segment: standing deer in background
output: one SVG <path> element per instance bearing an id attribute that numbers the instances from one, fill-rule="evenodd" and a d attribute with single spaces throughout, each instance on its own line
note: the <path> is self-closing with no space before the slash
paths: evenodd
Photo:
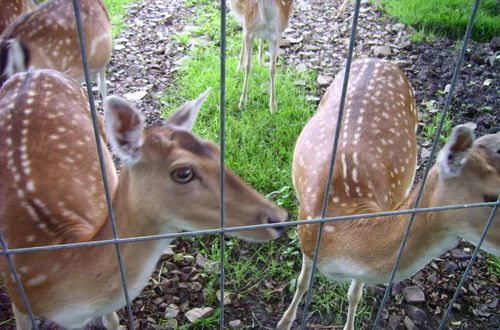
<path id="1" fill-rule="evenodd" d="M 4 234 L 9 248 L 19 248 L 112 239 L 112 231 L 108 216 L 97 157 L 93 130 L 86 94 L 78 83 L 64 74 L 51 70 L 36 70 L 14 75 L 0 90 L 0 227 Z M 190 132 L 202 104 L 208 95 L 207 91 L 172 114 L 163 126 L 143 129 L 143 119 L 139 112 L 118 97 L 108 97 L 104 102 L 106 136 L 124 164 L 118 180 L 111 156 L 102 141 L 117 222 L 118 236 L 122 238 L 218 228 L 220 224 L 220 154 L 216 144 L 200 138 Z M 114 245 L 13 255 L 13 259 L 34 314 L 70 328 L 83 326 L 92 319 L 103 317 L 103 322 L 110 330 L 118 327 L 118 318 L 114 312 L 125 304 Z M 255 191 L 232 172 L 225 169 L 225 211 L 227 227 L 273 223 L 286 220 L 286 212 Z M 145 285 L 162 253 L 172 238 L 120 245 L 131 299 L 135 298 Z M 31 329 L 31 323 L 3 256 L 0 260 L 1 273 L 12 301 L 18 330 Z M 241 238 L 254 242 L 263 242 L 279 237 L 282 229 L 259 229 L 237 233 Z"/>
<path id="2" fill-rule="evenodd" d="M 32 9 L 36 6 L 35 2 L 31 0 L 0 0 L 0 36 L 8 25 L 14 21 L 17 17 L 26 12 Z"/>
<path id="3" fill-rule="evenodd" d="M 4 81 L 17 72 L 25 71 L 29 68 L 49 68 L 63 72 L 80 81 L 84 79 L 83 67 L 75 20 L 73 5 L 71 0 L 49 0 L 30 12 L 22 15 L 9 26 L 0 38 L 0 87 Z M 104 100 L 106 93 L 106 78 L 105 74 L 106 66 L 110 58 L 112 49 L 111 32 L 111 24 L 107 10 L 102 0 L 80 0 L 82 22 L 87 53 L 91 74 L 96 75 L 100 93 Z"/>
<path id="4" fill-rule="evenodd" d="M 416 141 L 417 111 L 411 86 L 403 73 L 389 62 L 373 59 L 363 59 L 353 63 L 346 101 L 345 115 L 343 119 L 328 205 L 327 217 L 410 209 L 414 206 L 417 188 L 411 193 L 417 158 Z M 330 279 L 340 281 L 353 280 L 348 295 L 349 304 L 347 322 L 344 329 L 354 329 L 354 318 L 364 283 L 385 283 L 389 278 L 410 216 L 401 215 L 325 223 L 317 263 L 319 270 Z M 500 192 L 500 133 L 485 136 L 475 141 L 472 130 L 466 126 L 457 126 L 437 159 L 437 164 L 430 171 L 419 207 L 429 207 L 495 201 Z M 300 203 L 299 219 L 320 218 L 329 168 L 344 74 L 340 72 L 326 92 L 315 114 L 301 132 L 295 148 L 293 162 L 293 179 Z M 473 208 L 441 212 L 417 214 L 396 276 L 397 281 L 411 276 L 434 258 L 455 246 L 461 238 L 476 244 L 492 208 Z M 298 305 L 307 288 L 312 271 L 312 259 L 315 248 L 319 224 L 311 224 L 298 227 L 303 257 L 302 267 L 293 301 L 278 324 L 278 329 L 289 329 L 295 319 Z M 500 220 L 498 214 L 482 247 L 494 255 L 500 255 Z"/>
<path id="5" fill-rule="evenodd" d="M 248 86 L 250 74 L 252 66 L 253 40 L 257 38 L 261 39 L 259 50 L 259 60 L 262 65 L 264 61 L 263 39 L 269 41 L 270 57 L 269 71 L 270 81 L 270 98 L 269 105 L 271 113 L 277 109 L 277 104 L 275 94 L 275 72 L 280 40 L 283 32 L 287 26 L 293 5 L 293 0 L 230 0 L 229 5 L 233 14 L 243 27 L 242 46 L 238 70 L 244 69 L 245 75 L 243 91 L 239 103 L 239 108 L 244 107 L 248 96 Z"/>

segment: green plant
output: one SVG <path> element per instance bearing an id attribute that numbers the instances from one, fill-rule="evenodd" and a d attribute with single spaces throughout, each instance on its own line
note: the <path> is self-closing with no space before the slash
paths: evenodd
<path id="1" fill-rule="evenodd" d="M 402 22 L 418 29 L 419 31 L 423 29 L 427 33 L 432 32 L 438 35 L 445 35 L 451 38 L 459 39 L 463 37 L 469 20 L 472 9 L 473 1 L 463 0 L 445 0 L 439 1 L 417 0 L 381 0 L 387 13 Z M 486 0 L 481 1 L 479 9 L 472 34 L 473 39 L 480 41 L 489 41 L 494 37 L 500 35 L 500 3 L 496 0 Z"/>

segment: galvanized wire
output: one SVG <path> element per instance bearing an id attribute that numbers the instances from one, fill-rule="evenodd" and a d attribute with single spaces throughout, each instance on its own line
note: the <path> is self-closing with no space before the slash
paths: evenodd
<path id="1" fill-rule="evenodd" d="M 354 51 L 354 47 L 361 0 L 356 0 L 353 18 L 352 22 L 351 33 L 343 83 L 336 129 L 333 146 L 332 147 L 332 156 L 330 162 L 328 178 L 324 196 L 321 217 L 325 219 L 327 210 L 330 191 L 332 183 L 334 166 L 338 147 L 338 143 L 341 129 L 348 83 L 351 65 Z M 324 224 L 322 221 L 319 226 L 316 242 L 315 250 L 312 262 L 312 273 L 309 279 L 307 294 L 301 324 L 301 329 L 305 328 L 307 319 L 308 309 L 310 302 L 314 282 L 314 278 L 320 246 Z"/>
<path id="2" fill-rule="evenodd" d="M 462 288 L 473 265 L 478 253 L 481 246 L 493 222 L 495 216 L 498 209 L 498 204 L 493 209 L 487 222 L 483 230 L 482 234 L 478 243 L 475 248 L 474 252 L 469 261 L 466 269 L 459 284 L 456 289 L 454 295 L 451 300 L 439 326 L 438 330 L 444 329 L 447 320 L 453 306 L 460 293 Z M 497 199 L 498 203 L 500 200 L 500 195 Z"/>
<path id="3" fill-rule="evenodd" d="M 222 232 L 227 233 L 233 233 L 242 231 L 295 226 L 314 224 L 329 222 L 346 221 L 364 218 L 368 218 L 388 216 L 393 216 L 416 213 L 440 212 L 444 211 L 468 209 L 483 207 L 493 207 L 500 204 L 499 202 L 481 202 L 483 203 L 466 204 L 414 209 L 361 214 L 321 218 L 306 220 L 289 221 L 280 223 L 252 225 L 235 227 L 227 227 L 220 229 L 203 230 L 187 232 L 134 237 L 76 243 L 72 243 L 61 245 L 54 245 L 25 248 L 7 249 L 0 251 L 0 255 L 8 255 L 48 251 L 106 245 L 148 241 L 152 240 L 167 239 L 173 239 L 183 237 L 217 235 Z"/>
<path id="4" fill-rule="evenodd" d="M 439 140 L 446 117 L 448 113 L 451 101 L 462 65 L 466 49 L 470 36 L 479 4 L 479 0 L 476 0 L 469 21 L 460 53 L 458 57 L 451 83 L 450 89 L 448 93 L 441 117 L 428 161 L 419 190 L 418 191 L 413 208 L 417 208 L 420 202 L 430 169 L 432 166 L 433 160 L 438 148 Z M 391 291 L 392 286 L 397 269 L 400 263 L 403 252 L 416 214 L 414 212 L 411 216 L 405 231 L 400 248 L 389 279 L 377 316 L 373 329 L 377 329 L 381 321 L 382 313 Z"/>
<path id="5" fill-rule="evenodd" d="M 225 233 L 223 230 L 225 226 L 225 207 L 224 203 L 225 199 L 225 122 L 225 91 L 226 83 L 225 79 L 226 75 L 226 0 L 221 0 L 221 33 L 220 56 L 220 139 L 220 227 L 221 231 L 219 236 L 220 240 L 220 312 L 219 326 L 221 330 L 224 330 L 224 321 L 225 269 Z"/>
<path id="6" fill-rule="evenodd" d="M 74 9 L 76 25 L 84 71 L 86 85 L 93 125 L 96 144 L 100 167 L 108 210 L 109 218 L 112 228 L 113 239 L 118 238 L 116 226 L 116 222 L 112 204 L 109 183 L 106 171 L 106 166 L 103 154 L 102 147 L 97 118 L 97 114 L 92 89 L 92 82 L 89 71 L 88 60 L 85 44 L 81 17 L 80 13 L 81 13 L 79 0 L 72 0 Z M 128 316 L 130 325 L 129 328 L 134 329 L 134 324 L 133 317 L 128 290 L 125 271 L 123 265 L 120 247 L 119 243 L 115 243 L 115 248 L 119 267 L 120 275 L 126 303 Z M 100 81 L 101 85 L 107 81 Z"/>
<path id="7" fill-rule="evenodd" d="M 30 318 L 31 323 L 34 330 L 38 330 L 38 327 L 36 323 L 35 318 L 28 300 L 23 286 L 18 273 L 13 262 L 13 258 L 10 254 L 6 254 L 5 256 L 7 260 L 10 270 L 12 274 L 22 300 L 25 307 L 27 311 L 27 313 Z M 4 251 L 8 250 L 7 249 L 7 244 L 2 231 L 0 231 L 0 243 Z"/>

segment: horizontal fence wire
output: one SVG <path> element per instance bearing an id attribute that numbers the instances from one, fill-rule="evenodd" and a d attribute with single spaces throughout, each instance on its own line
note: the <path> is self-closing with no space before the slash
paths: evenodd
<path id="1" fill-rule="evenodd" d="M 81 16 L 80 0 L 72 0 L 79 43 L 88 97 L 92 120 L 97 151 L 101 173 L 108 211 L 109 218 L 112 228 L 112 233 L 114 241 L 118 238 L 115 215 L 113 209 L 108 177 L 107 178 L 106 166 L 103 153 L 97 117 L 97 111 L 95 105 L 92 89 L 92 80 L 91 80 L 87 54 L 84 37 Z M 129 328 L 133 330 L 134 328 L 134 323 L 125 272 L 119 243 L 115 243 L 115 250 L 119 267 L 121 282 L 124 294 L 129 322 Z M 101 84 L 106 84 L 106 81 L 101 81 Z"/>
<path id="2" fill-rule="evenodd" d="M 326 185 L 322 208 L 321 218 L 325 218 L 327 210 L 330 191 L 332 183 L 333 173 L 337 151 L 343 116 L 351 65 L 353 57 L 359 12 L 361 0 L 356 0 L 351 29 L 351 34 L 349 42 L 348 54 L 346 64 L 338 115 L 335 135 L 332 147 L 332 154 L 329 167 L 328 179 Z M 316 240 L 316 244 L 312 262 L 312 273 L 308 282 L 308 287 L 301 324 L 301 330 L 305 329 L 308 316 L 308 310 L 312 294 L 312 290 L 314 282 L 314 277 L 316 270 L 317 261 L 319 253 L 323 230 L 324 222 L 320 222 L 319 228 Z"/>
<path id="3" fill-rule="evenodd" d="M 474 5 L 465 35 L 461 51 L 458 56 L 453 76 L 452 77 L 450 89 L 448 93 L 433 143 L 432 147 L 419 189 L 414 203 L 413 208 L 418 208 L 427 180 L 430 169 L 431 169 L 434 157 L 437 152 L 439 141 L 446 117 L 449 111 L 451 101 L 462 65 L 465 53 L 471 33 L 480 0 L 476 0 Z M 409 220 L 402 240 L 401 245 L 394 264 L 382 301 L 377 314 L 373 329 L 376 330 L 380 324 L 382 317 L 383 311 L 388 300 L 394 279 L 402 257 L 416 214 L 412 213 Z"/>
<path id="4" fill-rule="evenodd" d="M 216 229 L 187 232 L 125 238 L 118 237 L 101 143 L 97 122 L 97 115 L 92 90 L 81 20 L 79 0 L 73 0 L 77 30 L 79 38 L 82 59 L 98 154 L 110 221 L 112 226 L 113 239 L 107 240 L 24 248 L 9 249 L 4 234 L 0 232 L 1 255 L 5 255 L 11 272 L 31 321 L 33 329 L 38 329 L 35 318 L 12 259 L 14 254 L 29 253 L 115 244 L 122 285 L 125 297 L 129 324 L 129 328 L 134 329 L 134 322 L 120 248 L 120 244 L 145 241 L 204 235 L 219 235 L 221 252 L 220 283 L 220 329 L 224 329 L 224 297 L 225 235 L 248 230 L 294 226 L 310 224 L 320 224 L 313 264 L 313 273 L 311 277 L 301 327 L 305 327 L 314 279 L 314 274 L 320 243 L 322 230 L 324 222 L 347 221 L 363 218 L 402 215 L 411 215 L 391 277 L 389 284 L 386 290 L 374 326 L 374 330 L 379 326 L 382 312 L 388 297 L 390 290 L 411 225 L 416 214 L 431 212 L 437 212 L 484 207 L 493 207 L 492 211 L 478 244 L 469 262 L 457 289 L 444 315 L 440 325 L 440 330 L 444 327 L 452 307 L 457 298 L 476 257 L 479 249 L 488 232 L 500 204 L 500 198 L 495 202 L 491 202 L 424 208 L 418 208 L 418 203 L 422 188 L 425 184 L 432 161 L 437 149 L 438 141 L 451 100 L 459 72 L 462 65 L 465 52 L 479 4 L 479 0 L 475 1 L 460 54 L 458 58 L 451 85 L 436 135 L 417 199 L 413 209 L 331 217 L 326 217 L 328 194 L 331 185 L 339 134 L 344 105 L 346 89 L 349 77 L 349 71 L 353 55 L 353 50 L 361 0 L 356 0 L 348 55 L 346 65 L 336 136 L 334 142 L 326 193 L 323 206 L 322 216 L 317 219 L 290 221 L 280 223 L 266 224 L 226 228 L 224 222 L 224 181 L 225 147 L 225 96 L 226 9 L 226 0 L 221 0 L 221 25 L 220 68 L 221 72 L 220 99 L 220 123 L 221 169 L 220 186 L 221 200 L 220 205 L 221 215 L 220 228 Z"/>
<path id="5" fill-rule="evenodd" d="M 254 230 L 271 228 L 288 227 L 321 223 L 326 222 L 346 221 L 364 218 L 370 218 L 386 216 L 392 216 L 415 213 L 441 212 L 446 211 L 467 209 L 485 207 L 491 207 L 500 206 L 500 202 L 485 202 L 481 203 L 466 204 L 426 208 L 382 212 L 344 216 L 341 216 L 303 220 L 290 221 L 278 223 L 254 225 L 235 227 L 229 227 L 207 230 L 203 230 L 186 232 L 124 238 L 76 243 L 33 247 L 26 248 L 6 249 L 0 251 L 0 255 L 8 255 L 67 249 L 106 245 L 138 242 L 165 239 L 172 239 L 184 237 L 218 235 L 222 232 L 227 233 L 234 233 L 242 231 Z"/>

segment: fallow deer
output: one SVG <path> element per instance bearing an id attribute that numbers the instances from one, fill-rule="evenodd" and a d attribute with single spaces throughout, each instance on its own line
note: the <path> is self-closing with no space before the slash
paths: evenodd
<path id="1" fill-rule="evenodd" d="M 17 17 L 26 12 L 32 9 L 36 6 L 35 2 L 31 0 L 0 0 L 0 9 L 1 7 L 0 16 L 0 36 L 8 25 L 14 21 Z"/>
<path id="2" fill-rule="evenodd" d="M 415 174 L 417 155 L 416 135 L 417 111 L 411 86 L 404 74 L 395 66 L 388 62 L 374 59 L 366 59 L 353 62 L 346 98 L 345 116 L 342 121 L 330 195 L 328 199 L 327 216 L 354 215 L 413 208 L 418 188 L 411 192 Z M 318 268 L 327 278 L 340 281 L 353 280 L 348 293 L 349 308 L 345 329 L 353 329 L 356 310 L 364 283 L 383 283 L 388 281 L 409 219 L 408 214 L 325 223 L 317 261 Z M 463 125 L 455 127 L 447 144 L 440 152 L 436 164 L 430 170 L 419 207 L 429 207 L 495 201 L 500 192 L 500 133 L 484 136 L 476 140 L 471 129 Z M 322 209 L 339 108 L 343 79 L 342 72 L 335 79 L 326 92 L 315 114 L 302 130 L 295 148 L 293 162 L 293 179 L 300 204 L 299 219 L 321 218 Z M 476 244 L 492 208 L 476 208 L 417 214 L 395 279 L 400 280 L 410 276 L 442 253 L 452 248 L 463 238 Z M 301 298 L 306 290 L 312 271 L 312 262 L 319 225 L 311 224 L 298 227 L 303 257 L 302 268 L 293 300 L 278 324 L 278 329 L 289 329 L 294 321 Z M 481 248 L 500 256 L 500 220 L 498 214 Z"/>
<path id="3" fill-rule="evenodd" d="M 112 239 L 112 229 L 108 217 L 92 124 L 86 94 L 78 83 L 65 74 L 52 70 L 44 69 L 15 74 L 0 90 L 0 226 L 10 249 Z M 118 179 L 110 153 L 102 140 L 106 171 L 109 177 L 118 235 L 122 238 L 218 228 L 220 224 L 220 156 L 218 146 L 190 133 L 198 112 L 209 91 L 175 111 L 162 126 L 144 129 L 142 115 L 124 100 L 113 95 L 104 101 L 106 135 L 111 146 L 116 150 L 123 165 Z M 65 327 L 79 327 L 100 316 L 108 328 L 117 329 L 118 319 L 114 312 L 125 304 L 114 245 L 99 246 L 12 255 L 34 315 L 47 318 Z M 229 170 L 225 168 L 225 227 L 273 223 L 286 220 L 286 212 L 258 193 Z M 139 294 L 171 239 L 163 239 L 122 244 L 121 249 L 128 290 L 131 300 Z M 4 257 L 0 257 L 1 273 L 13 303 L 18 330 L 31 329 L 30 321 Z M 277 238 L 283 230 L 269 228 L 238 232 L 240 238 L 253 242 L 262 242 Z"/>
<path id="4" fill-rule="evenodd" d="M 13 74 L 17 72 L 25 71 L 29 68 L 49 68 L 63 72 L 80 81 L 84 79 L 83 67 L 75 21 L 74 8 L 71 0 L 49 0 L 31 11 L 22 15 L 12 22 L 0 37 L 0 85 Z M 112 49 L 111 34 L 111 24 L 107 10 L 102 0 L 80 0 L 82 23 L 89 67 L 92 75 L 97 75 L 97 80 L 101 96 L 104 100 L 106 94 L 106 66 L 110 58 Z"/>
<path id="5" fill-rule="evenodd" d="M 238 70 L 245 70 L 245 76 L 243 90 L 239 103 L 239 108 L 244 107 L 248 97 L 248 87 L 250 74 L 252 66 L 253 40 L 257 38 L 261 39 L 259 50 L 259 60 L 262 65 L 264 60 L 263 40 L 269 41 L 270 59 L 269 69 L 270 83 L 270 98 L 269 105 L 271 113 L 277 109 L 277 104 L 275 94 L 275 79 L 276 65 L 279 47 L 279 43 L 283 32 L 288 25 L 288 21 L 292 11 L 293 4 L 293 0 L 230 0 L 229 5 L 233 14 L 243 27 L 242 46 Z"/>

